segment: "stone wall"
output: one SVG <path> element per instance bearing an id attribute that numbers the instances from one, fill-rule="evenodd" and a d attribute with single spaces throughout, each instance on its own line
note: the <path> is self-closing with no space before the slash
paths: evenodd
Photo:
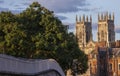
<path id="1" fill-rule="evenodd" d="M 11 56 L 3 55 L 5 54 L 0 54 L 0 73 L 5 73 L 16 74 L 31 75 L 41 74 L 42 73 L 53 70 L 57 72 L 58 73 L 60 74 L 58 75 L 65 76 L 64 73 L 59 65 L 55 60 L 51 59 L 42 60 L 36 59 L 38 60 L 34 59 L 25 59 L 15 58 Z M 54 75 L 49 75 L 52 76 Z"/>

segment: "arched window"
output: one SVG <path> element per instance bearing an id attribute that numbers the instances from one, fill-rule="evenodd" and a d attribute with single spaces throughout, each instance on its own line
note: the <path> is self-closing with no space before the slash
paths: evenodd
<path id="1" fill-rule="evenodd" d="M 120 70 L 120 62 L 118 65 L 118 70 Z"/>
<path id="2" fill-rule="evenodd" d="M 112 63 L 110 63 L 109 66 L 109 70 L 112 71 Z"/>
<path id="3" fill-rule="evenodd" d="M 103 42 L 104 40 L 104 31 L 102 29 L 101 34 L 101 38 Z"/>
<path id="4" fill-rule="evenodd" d="M 79 38 L 82 39 L 82 33 L 80 31 L 79 35 Z"/>

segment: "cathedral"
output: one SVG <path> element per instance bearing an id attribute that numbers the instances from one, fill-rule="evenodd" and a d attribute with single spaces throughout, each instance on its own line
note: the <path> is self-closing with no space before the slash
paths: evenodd
<path id="1" fill-rule="evenodd" d="M 96 37 L 97 35 L 97 41 L 95 41 L 93 40 L 92 29 L 92 18 L 90 15 L 89 17 L 84 15 L 79 17 L 77 15 L 76 18 L 76 40 L 78 44 L 80 49 L 85 52 L 88 56 L 88 63 L 89 67 L 87 71 L 83 76 L 120 76 L 120 40 L 115 41 L 115 33 L 114 16 L 114 12 L 113 14 L 105 13 L 103 14 L 98 14 L 98 20 L 97 33 Z"/>

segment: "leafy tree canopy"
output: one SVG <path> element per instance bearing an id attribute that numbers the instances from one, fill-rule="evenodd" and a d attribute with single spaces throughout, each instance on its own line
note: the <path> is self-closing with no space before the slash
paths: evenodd
<path id="1" fill-rule="evenodd" d="M 28 8 L 19 14 L 14 14 L 10 12 L 1 12 L 0 15 L 0 53 L 4 53 L 10 55 L 17 56 L 15 57 L 33 58 L 43 58 L 41 59 L 53 58 L 60 63 L 60 64 L 64 70 L 65 70 L 71 67 L 71 66 L 73 59 L 78 59 L 78 60 L 80 64 L 79 69 L 81 73 L 84 73 L 86 71 L 87 67 L 87 56 L 81 51 L 80 50 L 75 40 L 75 35 L 74 37 L 73 33 L 68 33 L 67 31 L 67 27 L 64 25 L 62 23 L 57 17 L 55 17 L 52 11 L 50 11 L 44 7 L 43 7 L 37 2 L 33 2 Z"/>

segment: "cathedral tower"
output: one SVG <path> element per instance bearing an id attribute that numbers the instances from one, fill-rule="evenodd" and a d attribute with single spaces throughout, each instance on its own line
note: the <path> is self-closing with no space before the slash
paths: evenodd
<path id="1" fill-rule="evenodd" d="M 79 47 L 80 47 L 83 51 L 85 46 L 86 48 L 86 44 L 91 40 L 92 40 L 92 25 L 91 27 L 92 22 L 92 18 L 91 15 L 88 19 L 88 16 L 83 15 L 81 19 L 81 15 L 79 18 L 79 20 L 77 16 L 76 17 L 76 36 Z"/>
<path id="2" fill-rule="evenodd" d="M 98 13 L 98 42 L 100 42 L 104 41 L 108 43 L 109 45 L 110 42 L 114 42 L 115 41 L 115 37 L 114 24 L 114 12 L 113 15 L 106 13 L 107 14 L 103 14 L 99 15 Z"/>

